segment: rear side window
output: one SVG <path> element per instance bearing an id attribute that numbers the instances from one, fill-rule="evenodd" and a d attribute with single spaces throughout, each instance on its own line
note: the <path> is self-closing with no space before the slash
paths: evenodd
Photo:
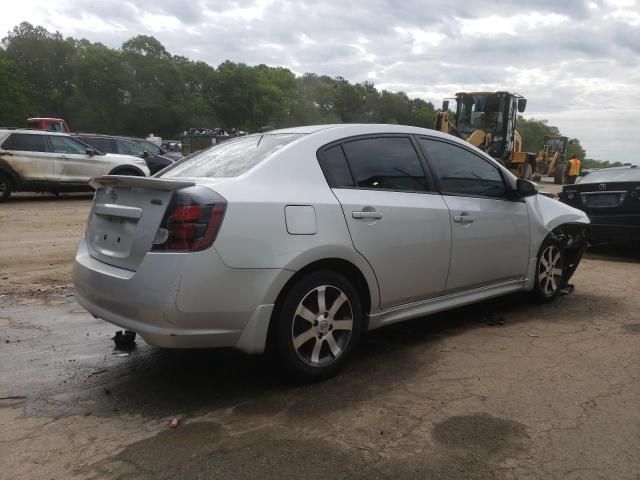
<path id="1" fill-rule="evenodd" d="M 444 142 L 421 138 L 419 143 L 426 153 L 429 160 L 436 169 L 444 193 L 499 198 L 506 197 L 506 190 L 504 182 L 497 167 L 480 157 L 463 148 Z"/>
<path id="2" fill-rule="evenodd" d="M 3 149 L 8 150 L 39 152 L 46 152 L 47 150 L 45 146 L 44 136 L 35 134 L 18 134 L 16 133 L 11 135 L 3 145 Z"/>
<path id="3" fill-rule="evenodd" d="M 197 153 L 192 157 L 177 162 L 162 173 L 161 177 L 212 177 L 216 178 L 233 177 L 243 174 L 280 149 L 303 136 L 303 134 L 266 134 L 262 135 L 254 135 L 228 140 L 219 144 Z"/>
<path id="4" fill-rule="evenodd" d="M 322 170 L 329 185 L 334 188 L 347 187 L 353 187 L 354 184 L 345 155 L 340 145 L 336 145 L 321 152 L 319 156 L 319 162 Z"/>
<path id="5" fill-rule="evenodd" d="M 427 187 L 424 169 L 410 139 L 406 137 L 380 137 L 350 141 L 343 144 L 344 151 L 355 183 L 355 187 L 386 190 L 415 191 L 426 191 Z"/>

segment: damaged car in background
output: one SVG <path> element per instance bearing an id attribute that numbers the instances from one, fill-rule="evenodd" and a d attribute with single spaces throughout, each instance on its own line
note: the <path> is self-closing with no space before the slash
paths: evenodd
<path id="1" fill-rule="evenodd" d="M 365 331 L 514 292 L 526 292 L 539 303 L 554 300 L 578 266 L 585 247 L 585 232 L 589 222 L 586 213 L 538 194 L 536 184 L 517 178 L 484 152 L 452 136 L 417 127 L 349 124 L 301 127 L 251 135 L 223 142 L 169 167 L 154 178 L 104 176 L 91 180 L 96 192 L 87 227 L 73 266 L 77 301 L 93 315 L 142 336 L 149 344 L 171 348 L 232 347 L 248 353 L 273 352 L 289 374 L 302 379 L 326 378 L 344 366 Z"/>
<path id="2" fill-rule="evenodd" d="M 0 129 L 0 202 L 8 199 L 12 192 L 49 192 L 54 193 L 92 191 L 88 181 L 95 176 L 111 174 L 116 175 L 149 176 L 150 172 L 144 159 L 133 156 L 105 154 L 97 151 L 88 145 L 64 133 L 25 129 Z"/>

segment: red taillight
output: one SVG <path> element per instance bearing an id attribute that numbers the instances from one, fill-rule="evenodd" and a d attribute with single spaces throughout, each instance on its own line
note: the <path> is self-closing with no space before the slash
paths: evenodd
<path id="1" fill-rule="evenodd" d="M 156 235 L 152 251 L 168 252 L 193 251 L 206 249 L 212 245 L 221 226 L 226 208 L 226 201 L 218 194 L 204 187 L 197 186 L 181 189 L 176 191 Z"/>

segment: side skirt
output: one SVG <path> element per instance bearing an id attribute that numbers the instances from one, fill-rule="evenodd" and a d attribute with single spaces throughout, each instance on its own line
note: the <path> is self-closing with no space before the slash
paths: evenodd
<path id="1" fill-rule="evenodd" d="M 423 301 L 392 308 L 370 315 L 369 320 L 369 330 L 371 330 L 395 323 L 432 314 L 442 311 L 478 302 L 484 300 L 524 290 L 525 280 L 515 280 L 453 294 L 446 295 Z"/>

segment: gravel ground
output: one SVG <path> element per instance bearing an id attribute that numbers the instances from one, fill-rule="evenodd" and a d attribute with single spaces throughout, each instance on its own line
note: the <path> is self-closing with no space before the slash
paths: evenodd
<path id="1" fill-rule="evenodd" d="M 409 478 L 424 479 L 597 478 L 640 479 L 640 311 L 637 290 L 640 285 L 640 254 L 612 249 L 591 250 L 573 279 L 575 293 L 561 297 L 553 305 L 533 306 L 517 295 L 379 330 L 366 336 L 357 355 L 345 371 L 329 381 L 307 386 L 289 385 L 267 359 L 223 350 L 169 351 L 147 346 L 141 340 L 132 352 L 116 351 L 110 339 L 116 328 L 90 316 L 74 302 L 69 267 L 91 202 L 85 197 L 19 196 L 0 209 L 0 478 L 257 478 Z M 177 429 L 167 427 L 172 417 L 180 419 Z"/>

